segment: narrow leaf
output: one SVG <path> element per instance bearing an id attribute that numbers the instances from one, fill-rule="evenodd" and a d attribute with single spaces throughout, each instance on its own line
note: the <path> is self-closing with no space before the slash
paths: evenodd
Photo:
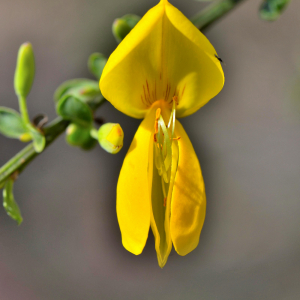
<path id="1" fill-rule="evenodd" d="M 65 82 L 60 85 L 57 89 L 54 94 L 54 99 L 55 103 L 59 103 L 57 102 L 63 97 L 67 95 L 71 95 L 85 102 L 89 102 L 97 97 L 102 97 L 101 94 L 99 87 L 99 83 L 97 81 L 88 79 L 73 79 Z"/>
<path id="2" fill-rule="evenodd" d="M 23 220 L 19 207 L 15 201 L 13 193 L 13 187 L 14 181 L 11 179 L 9 179 L 6 183 L 4 187 L 3 194 L 3 205 L 8 215 L 18 223 L 19 226 L 21 224 Z"/>
<path id="3" fill-rule="evenodd" d="M 9 138 L 13 138 L 20 139 L 21 136 L 29 132 L 21 117 L 19 113 L 16 111 L 12 109 L 4 107 L 0 107 L 0 132 L 4 135 Z"/>
<path id="4" fill-rule="evenodd" d="M 34 148 L 37 153 L 41 153 L 44 149 L 46 144 L 46 139 L 44 135 L 37 129 L 31 125 L 29 125 L 30 134 L 31 134 L 33 140 L 33 144 Z"/>
<path id="5" fill-rule="evenodd" d="M 64 96 L 66 97 L 61 98 L 61 99 L 58 103 L 56 109 L 57 109 L 57 113 L 64 118 L 64 119 L 69 120 L 77 124 L 88 127 L 92 125 L 93 120 L 93 116 L 92 111 L 88 105 L 77 98 L 69 95 Z"/>

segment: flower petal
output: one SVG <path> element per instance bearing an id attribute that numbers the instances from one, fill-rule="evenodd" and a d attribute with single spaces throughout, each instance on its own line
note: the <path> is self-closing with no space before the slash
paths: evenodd
<path id="1" fill-rule="evenodd" d="M 163 52 L 164 56 L 164 74 L 166 82 L 170 84 L 170 95 L 176 94 L 178 97 L 177 117 L 184 117 L 193 113 L 205 104 L 212 98 L 218 94 L 224 85 L 224 74 L 220 62 L 216 56 L 217 54 L 214 48 L 208 40 L 180 11 L 170 4 L 166 4 L 164 27 L 163 31 L 165 31 Z"/>
<path id="2" fill-rule="evenodd" d="M 155 92 L 158 93 L 158 83 L 157 81 L 159 74 L 161 55 L 162 18 L 164 13 L 164 6 L 157 5 L 146 13 L 144 16 L 110 56 L 101 76 L 100 83 L 100 88 L 103 96 L 113 104 L 120 111 L 134 118 L 143 118 L 146 113 L 150 103 L 156 101 Z"/>
<path id="3" fill-rule="evenodd" d="M 179 104 L 177 108 L 178 117 L 183 117 L 193 113 L 217 94 L 222 89 L 224 82 L 224 75 L 219 61 L 216 56 L 216 51 L 203 34 L 178 10 L 166 0 L 162 0 L 159 4 L 147 12 L 134 28 L 120 44 L 110 57 L 103 71 L 100 82 L 100 89 L 105 98 L 111 102 L 117 109 L 130 116 L 137 118 L 142 118 L 153 102 L 157 100 L 164 100 L 171 103 L 173 95 L 177 95 Z"/>
<path id="4" fill-rule="evenodd" d="M 201 230 L 205 219 L 206 203 L 205 187 L 199 163 L 192 145 L 185 131 L 179 121 L 176 121 L 175 134 L 181 137 L 178 142 L 179 148 L 179 160 L 173 190 L 171 206 L 171 217 L 170 224 L 171 236 L 174 247 L 178 254 L 185 255 L 195 249 L 198 244 Z"/>
<path id="5" fill-rule="evenodd" d="M 149 189 L 148 180 L 149 148 L 149 144 L 153 139 L 152 133 L 154 124 L 155 114 L 155 110 L 152 110 L 146 117 L 140 125 L 136 133 L 123 163 L 118 182 L 117 189 L 117 212 L 118 220 L 122 236 L 122 242 L 124 247 L 129 251 L 137 255 L 141 253 L 145 245 L 148 235 L 150 223 L 150 201 L 151 190 Z"/>

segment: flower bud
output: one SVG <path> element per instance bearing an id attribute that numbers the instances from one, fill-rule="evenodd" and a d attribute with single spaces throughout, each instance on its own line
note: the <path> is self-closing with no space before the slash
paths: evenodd
<path id="1" fill-rule="evenodd" d="M 103 125 L 99 128 L 98 135 L 98 140 L 100 144 L 101 147 L 108 152 L 112 154 L 115 154 L 119 152 L 123 146 L 123 142 L 124 134 L 122 129 L 120 125 L 115 123 L 107 123 Z"/>
<path id="2" fill-rule="evenodd" d="M 260 8 L 260 14 L 261 18 L 267 21 L 273 21 L 277 20 L 284 11 L 291 0 L 264 0 Z"/>
<path id="3" fill-rule="evenodd" d="M 66 134 L 66 142 L 73 146 L 80 146 L 84 144 L 91 138 L 90 135 L 90 129 L 88 128 L 83 127 L 74 123 L 72 123 L 67 127 Z"/>
<path id="4" fill-rule="evenodd" d="M 113 24 L 112 28 L 113 34 L 119 44 L 122 41 L 126 36 L 134 27 L 138 22 L 140 19 L 140 17 L 136 15 L 131 14 L 127 14 L 121 18 L 116 19 Z"/>
<path id="5" fill-rule="evenodd" d="M 35 72 L 35 64 L 34 55 L 32 47 L 33 46 L 29 43 L 25 43 L 21 45 L 21 46 L 18 53 L 17 63 L 15 72 L 14 83 L 15 91 L 18 96 L 26 97 L 29 93 L 31 89 L 33 83 Z"/>

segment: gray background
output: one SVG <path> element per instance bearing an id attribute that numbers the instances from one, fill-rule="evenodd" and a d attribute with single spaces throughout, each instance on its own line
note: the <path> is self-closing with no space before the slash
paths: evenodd
<path id="1" fill-rule="evenodd" d="M 141 256 L 133 256 L 122 247 L 115 209 L 115 189 L 122 161 L 140 121 L 132 119 L 118 112 L 108 102 L 98 113 L 108 121 L 120 123 L 125 131 L 124 149 L 116 156 L 107 154 L 99 147 L 88 153 L 66 145 L 63 136 L 33 162 L 20 177 L 15 186 L 15 196 L 22 210 L 24 222 L 19 228 L 0 210 L 0 300 L 31 299 L 73 299 L 174 299 L 299 299 L 300 295 L 300 198 L 300 114 L 294 99 L 290 96 L 300 56 L 300 1 L 294 1 L 279 21 L 271 24 L 260 20 L 256 12 L 261 1 L 249 0 L 207 32 L 208 37 L 226 64 L 224 68 L 226 81 L 223 91 L 198 112 L 182 121 L 200 160 L 207 190 L 207 215 L 198 248 L 184 258 L 172 252 L 166 267 L 162 270 L 158 267 L 152 233 Z M 52 96 L 56 87 L 65 80 L 78 77 L 90 77 L 86 65 L 89 54 L 96 51 L 109 55 L 116 45 L 111 32 L 111 24 L 115 18 L 130 12 L 142 15 L 146 10 L 155 5 L 158 1 L 122 0 L 51 0 L 0 0 L 0 105 L 18 108 L 13 89 L 13 75 L 18 47 L 25 40 L 33 43 L 37 66 L 36 80 L 28 101 L 31 117 L 43 111 L 54 119 L 55 113 Z M 23 144 L 0 136 L 0 161 L 1 165 L 21 149 Z M 191 0 L 173 0 L 172 3 L 189 17 L 204 5 Z"/>

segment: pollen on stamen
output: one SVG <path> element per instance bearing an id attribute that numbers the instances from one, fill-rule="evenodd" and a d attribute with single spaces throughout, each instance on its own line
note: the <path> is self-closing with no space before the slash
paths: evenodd
<path id="1" fill-rule="evenodd" d="M 154 134 L 153 139 L 156 144 L 157 142 L 157 137 L 155 132 Z"/>
<path id="2" fill-rule="evenodd" d="M 158 132 L 158 121 L 156 118 L 155 123 L 155 134 L 159 133 Z"/>
<path id="3" fill-rule="evenodd" d="M 180 135 L 179 137 L 173 138 L 173 140 L 180 140 L 181 139 Z"/>
<path id="4" fill-rule="evenodd" d="M 176 105 L 178 105 L 178 97 L 177 96 L 173 96 L 172 100 L 175 101 Z"/>
<path id="5" fill-rule="evenodd" d="M 159 108 L 157 108 L 156 113 L 156 120 L 158 120 L 161 114 L 161 109 Z"/>
<path id="6" fill-rule="evenodd" d="M 164 204 L 163 204 L 165 208 L 166 206 L 167 197 L 165 197 L 164 200 Z"/>

